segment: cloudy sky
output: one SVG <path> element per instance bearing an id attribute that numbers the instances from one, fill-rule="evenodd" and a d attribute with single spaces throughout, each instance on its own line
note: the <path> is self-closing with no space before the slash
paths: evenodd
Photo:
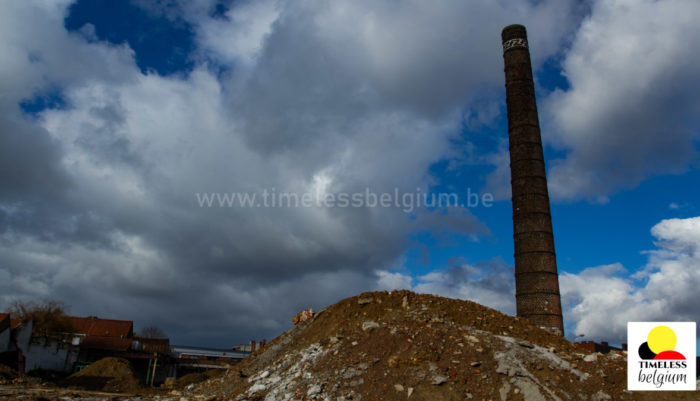
<path id="1" fill-rule="evenodd" d="M 170 0 L 39 0 L 0 2 L 0 309 L 16 301 L 51 299 L 66 302 L 72 314 L 134 320 L 136 328 L 154 324 L 164 328 L 173 343 L 227 347 L 253 339 L 272 338 L 291 326 L 290 317 L 304 307 L 320 308 L 365 290 L 405 288 L 472 300 L 514 314 L 513 252 L 501 31 L 504 26 L 519 22 L 528 28 L 547 165 L 567 335 L 624 343 L 627 320 L 700 320 L 700 157 L 700 68 L 700 2 L 693 0 L 384 1 Z M 460 204 L 417 206 L 417 198 L 442 194 L 456 195 Z M 275 204 L 279 195 L 313 198 L 311 204 Z M 371 202 L 384 194 L 392 199 L 383 205 Z M 342 193 L 358 202 L 341 203 Z"/>

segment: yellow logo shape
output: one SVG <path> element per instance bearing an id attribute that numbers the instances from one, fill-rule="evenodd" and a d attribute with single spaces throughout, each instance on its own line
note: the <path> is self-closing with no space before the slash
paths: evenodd
<path id="1" fill-rule="evenodd" d="M 677 343 L 677 339 L 676 335 L 672 329 L 666 326 L 657 326 L 649 332 L 647 339 L 648 346 L 653 353 L 658 354 L 664 351 L 674 350 Z"/>

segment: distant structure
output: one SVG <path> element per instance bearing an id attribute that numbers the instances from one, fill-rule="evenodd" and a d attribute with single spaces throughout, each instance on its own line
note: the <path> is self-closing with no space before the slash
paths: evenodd
<path id="1" fill-rule="evenodd" d="M 521 25 L 510 25 L 502 30 L 502 41 L 504 54 L 511 175 L 514 232 L 514 246 L 517 316 L 526 318 L 536 325 L 563 336 L 563 323 L 549 201 L 542 145 L 526 29 Z"/>
<path id="2" fill-rule="evenodd" d="M 96 361 L 106 357 L 116 357 L 128 359 L 136 375 L 150 385 L 165 383 L 190 373 L 200 372 L 212 369 L 228 369 L 233 365 L 265 345 L 265 340 L 259 343 L 253 341 L 248 345 L 249 350 L 218 349 L 186 346 L 171 346 L 168 338 L 153 338 L 134 335 L 133 321 L 106 319 L 91 317 L 63 316 L 66 326 L 54 331 L 43 330 L 37 333 L 33 333 L 34 323 L 33 318 L 16 319 L 5 313 L 0 313 L 0 363 L 24 373 L 37 369 L 68 374 L 81 370 Z"/>

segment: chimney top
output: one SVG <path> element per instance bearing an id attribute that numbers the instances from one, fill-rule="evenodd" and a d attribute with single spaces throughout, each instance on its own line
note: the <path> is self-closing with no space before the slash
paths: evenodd
<path id="1" fill-rule="evenodd" d="M 527 39 L 527 32 L 525 26 L 517 24 L 513 24 L 515 25 L 510 25 L 506 27 L 502 30 L 502 42 L 504 43 L 509 40 L 516 39 Z"/>

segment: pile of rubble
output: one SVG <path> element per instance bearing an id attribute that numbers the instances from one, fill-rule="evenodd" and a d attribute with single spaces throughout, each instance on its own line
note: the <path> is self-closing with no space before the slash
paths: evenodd
<path id="1" fill-rule="evenodd" d="M 164 386 L 169 388 L 178 389 L 191 389 L 194 384 L 202 382 L 207 380 L 214 379 L 222 376 L 225 372 L 225 370 L 219 369 L 212 369 L 202 372 L 196 372 L 187 374 L 181 377 L 176 379 L 170 386 Z"/>
<path id="2" fill-rule="evenodd" d="M 16 384 L 20 384 L 24 382 L 24 377 L 16 371 L 5 365 L 0 364 L 0 385 Z"/>
<path id="3" fill-rule="evenodd" d="M 239 364 L 225 376 L 196 385 L 185 395 L 213 397 L 218 399 L 276 401 L 301 400 L 348 401 L 367 400 L 580 400 L 682 400 L 698 399 L 698 392 L 679 392 L 631 393 L 626 390 L 626 356 L 620 353 L 591 354 L 560 337 L 538 329 L 525 320 L 507 315 L 472 302 L 412 293 L 407 291 L 366 293 L 346 299 L 315 314 L 284 334 Z"/>
<path id="4" fill-rule="evenodd" d="M 63 380 L 60 384 L 63 387 L 67 387 L 91 390 L 114 392 L 135 392 L 141 389 L 138 380 L 129 361 L 122 358 L 107 357 L 99 360 L 93 363 Z"/>

